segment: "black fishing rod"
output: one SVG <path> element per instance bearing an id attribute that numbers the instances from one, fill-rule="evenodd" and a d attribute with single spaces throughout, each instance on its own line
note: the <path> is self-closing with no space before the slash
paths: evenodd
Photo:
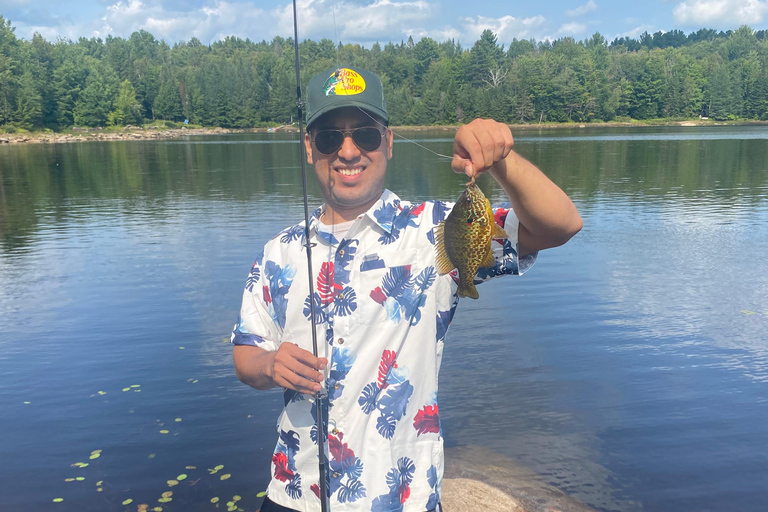
<path id="1" fill-rule="evenodd" d="M 307 261 L 310 304 L 310 313 L 313 353 L 314 357 L 319 357 L 316 329 L 312 261 L 309 227 L 309 214 L 306 169 L 306 153 L 304 143 L 303 104 L 301 93 L 300 66 L 299 61 L 297 17 L 297 11 L 296 0 L 293 0 L 294 36 L 295 62 L 298 120 L 300 131 L 299 141 L 302 177 L 305 225 L 304 234 L 304 245 L 306 249 Z M 322 512 L 330 512 L 330 499 L 328 495 L 327 476 L 328 469 L 327 454 L 327 440 L 328 436 L 327 427 L 324 417 L 323 405 L 328 398 L 322 387 L 320 392 L 315 395 L 316 423 L 318 434 L 317 438 L 319 467 L 319 484 L 321 508 Z"/>

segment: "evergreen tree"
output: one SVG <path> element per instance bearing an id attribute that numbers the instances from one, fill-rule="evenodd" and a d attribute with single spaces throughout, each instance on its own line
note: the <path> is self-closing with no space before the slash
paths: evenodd
<path id="1" fill-rule="evenodd" d="M 133 86 L 129 80 L 124 80 L 121 84 L 116 98 L 114 104 L 114 109 L 108 114 L 108 124 L 115 125 L 140 124 L 143 118 L 141 105 L 136 97 L 136 92 Z"/>
<path id="2" fill-rule="evenodd" d="M 153 107 L 155 115 L 161 119 L 173 121 L 181 117 L 182 109 L 181 99 L 178 85 L 174 80 L 169 78 L 162 83 L 158 92 Z"/>

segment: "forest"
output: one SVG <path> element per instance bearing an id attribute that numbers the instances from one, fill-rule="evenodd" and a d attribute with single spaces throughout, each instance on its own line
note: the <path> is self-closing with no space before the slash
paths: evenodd
<path id="1" fill-rule="evenodd" d="M 594 122 L 667 119 L 768 120 L 768 34 L 744 25 L 733 32 L 703 29 L 687 34 L 679 30 L 643 34 L 637 39 L 622 37 L 609 42 L 598 32 L 581 42 L 570 37 L 549 41 L 515 40 L 504 46 L 489 29 L 468 48 L 453 40 L 439 42 L 429 38 L 365 46 L 304 39 L 299 46 L 303 88 L 311 76 L 333 66 L 358 66 L 379 74 L 383 82 L 392 125 L 440 125 L 461 123 L 480 116 L 509 123 Z M 292 122 L 296 112 L 296 94 L 293 39 L 280 37 L 260 42 L 232 37 L 206 45 L 195 38 L 170 45 L 146 31 L 135 32 L 128 38 L 115 37 L 48 41 L 36 33 L 30 41 L 16 36 L 11 21 L 0 16 L 0 131 L 139 125 L 156 120 L 233 128 L 273 126 Z"/>

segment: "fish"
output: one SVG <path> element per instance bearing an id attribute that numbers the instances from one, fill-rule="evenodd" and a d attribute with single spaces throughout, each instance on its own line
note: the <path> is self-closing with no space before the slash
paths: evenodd
<path id="1" fill-rule="evenodd" d="M 439 275 L 445 275 L 458 268 L 459 276 L 458 292 L 459 297 L 480 298 L 473 281 L 478 269 L 495 265 L 495 258 L 490 244 L 493 238 L 508 238 L 508 234 L 495 222 L 494 214 L 489 201 L 472 179 L 468 184 L 446 219 L 438 224 L 435 229 L 436 265 Z"/>

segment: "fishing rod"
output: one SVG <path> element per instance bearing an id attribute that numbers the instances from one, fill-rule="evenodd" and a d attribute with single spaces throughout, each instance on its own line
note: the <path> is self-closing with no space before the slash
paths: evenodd
<path id="1" fill-rule="evenodd" d="M 303 104 L 301 93 L 301 85 L 298 43 L 297 10 L 296 0 L 292 0 L 293 8 L 294 34 L 295 66 L 298 119 L 300 134 L 299 140 L 302 175 L 305 227 L 304 228 L 304 245 L 306 249 L 310 305 L 310 313 L 313 353 L 314 357 L 318 357 L 318 347 L 316 329 L 315 302 L 312 298 L 314 296 L 311 242 L 310 244 L 308 199 L 306 169 L 306 149 L 304 143 Z M 324 411 L 323 407 L 328 396 L 322 388 L 315 396 L 315 400 L 319 470 L 319 484 L 321 508 L 321 512 L 330 512 L 330 498 L 328 494 L 327 483 L 328 464 L 327 457 L 327 442 L 328 438 L 327 425 L 324 418 Z"/>

